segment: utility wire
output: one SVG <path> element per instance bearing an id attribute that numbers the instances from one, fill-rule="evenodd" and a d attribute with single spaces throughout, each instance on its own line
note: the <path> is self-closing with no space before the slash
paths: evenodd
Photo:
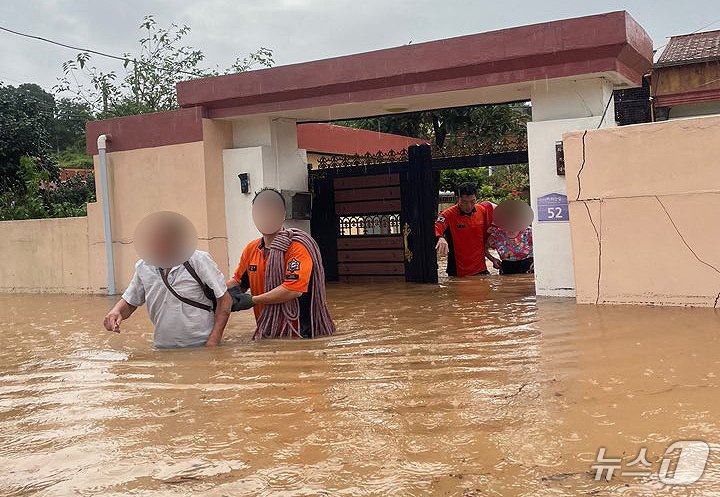
<path id="1" fill-rule="evenodd" d="M 0 31 L 4 31 L 15 35 L 40 41 L 77 51 L 90 53 L 116 60 L 121 61 L 125 64 L 130 63 L 137 65 L 142 65 L 155 68 L 161 70 L 166 70 L 159 66 L 149 63 L 107 53 L 91 49 L 73 46 L 43 37 L 20 32 L 1 26 L 0 27 Z M 175 70 L 174 72 L 188 75 L 196 77 L 203 77 L 205 75 L 188 71 L 180 70 Z"/>

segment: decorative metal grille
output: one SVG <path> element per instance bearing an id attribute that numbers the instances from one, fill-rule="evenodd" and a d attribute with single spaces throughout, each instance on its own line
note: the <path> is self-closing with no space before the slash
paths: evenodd
<path id="1" fill-rule="evenodd" d="M 406 162 L 408 159 L 407 149 L 403 149 L 399 151 L 390 150 L 386 152 L 380 151 L 374 154 L 367 153 L 363 155 L 324 155 L 319 157 L 317 163 L 319 169 L 328 169 L 346 167 L 364 166 L 371 165 L 398 162 Z"/>
<path id="2" fill-rule="evenodd" d="M 339 216 L 339 236 L 360 236 L 400 234 L 400 213 L 393 214 L 364 215 L 348 216 Z"/>
<path id="3" fill-rule="evenodd" d="M 433 158 L 461 157 L 477 155 L 482 155 L 509 152 L 523 151 L 527 150 L 527 137 L 505 137 L 497 141 L 481 143 L 457 143 L 449 144 L 441 148 L 434 146 L 432 148 L 432 154 Z"/>
<path id="4" fill-rule="evenodd" d="M 527 137 L 505 137 L 493 142 L 453 143 L 440 148 L 432 146 L 432 158 L 439 158 L 460 157 L 510 152 L 523 151 L 527 150 Z M 391 163 L 408 162 L 408 152 L 406 148 L 398 151 L 390 150 L 386 152 L 380 151 L 374 154 L 368 153 L 361 155 L 322 155 L 318 158 L 317 165 L 318 169 L 330 169 Z"/>

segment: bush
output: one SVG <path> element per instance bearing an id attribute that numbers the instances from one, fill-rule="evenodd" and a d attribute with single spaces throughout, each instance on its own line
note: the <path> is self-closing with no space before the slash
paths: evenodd
<path id="1" fill-rule="evenodd" d="M 37 161 L 24 155 L 20 160 L 19 174 L 25 185 L 24 191 L 6 191 L 0 195 L 0 220 L 11 220 L 34 219 L 52 217 L 66 217 L 83 216 L 87 214 L 87 203 L 95 200 L 94 179 L 92 173 L 85 178 L 76 176 L 63 182 L 48 182 L 48 173 L 37 166 Z"/>
<path id="2" fill-rule="evenodd" d="M 88 156 L 83 149 L 73 148 L 69 148 L 52 155 L 57 162 L 60 168 L 72 168 L 93 169 L 93 161 L 92 157 Z"/>

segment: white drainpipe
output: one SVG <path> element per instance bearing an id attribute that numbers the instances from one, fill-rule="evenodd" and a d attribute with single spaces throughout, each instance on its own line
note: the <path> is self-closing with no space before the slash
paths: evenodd
<path id="1" fill-rule="evenodd" d="M 99 157 L 99 168 L 101 188 L 103 212 L 105 247 L 108 284 L 108 295 L 112 295 L 116 294 L 116 290 L 114 268 L 114 263 L 110 217 L 110 204 L 108 181 L 106 151 L 106 142 L 111 140 L 111 135 L 102 134 L 98 137 L 97 142 Z"/>

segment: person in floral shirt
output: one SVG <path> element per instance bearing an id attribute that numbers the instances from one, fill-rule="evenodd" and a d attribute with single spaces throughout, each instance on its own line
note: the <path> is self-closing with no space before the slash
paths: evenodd
<path id="1" fill-rule="evenodd" d="M 523 202 L 516 200 L 508 200 L 503 202 L 495 208 L 493 224 L 489 227 L 485 247 L 487 258 L 492 261 L 494 267 L 499 270 L 502 275 L 534 272 L 532 228 L 529 226 L 533 218 L 533 213 L 529 206 Z M 499 258 L 492 255 L 490 249 L 496 250 Z"/>

